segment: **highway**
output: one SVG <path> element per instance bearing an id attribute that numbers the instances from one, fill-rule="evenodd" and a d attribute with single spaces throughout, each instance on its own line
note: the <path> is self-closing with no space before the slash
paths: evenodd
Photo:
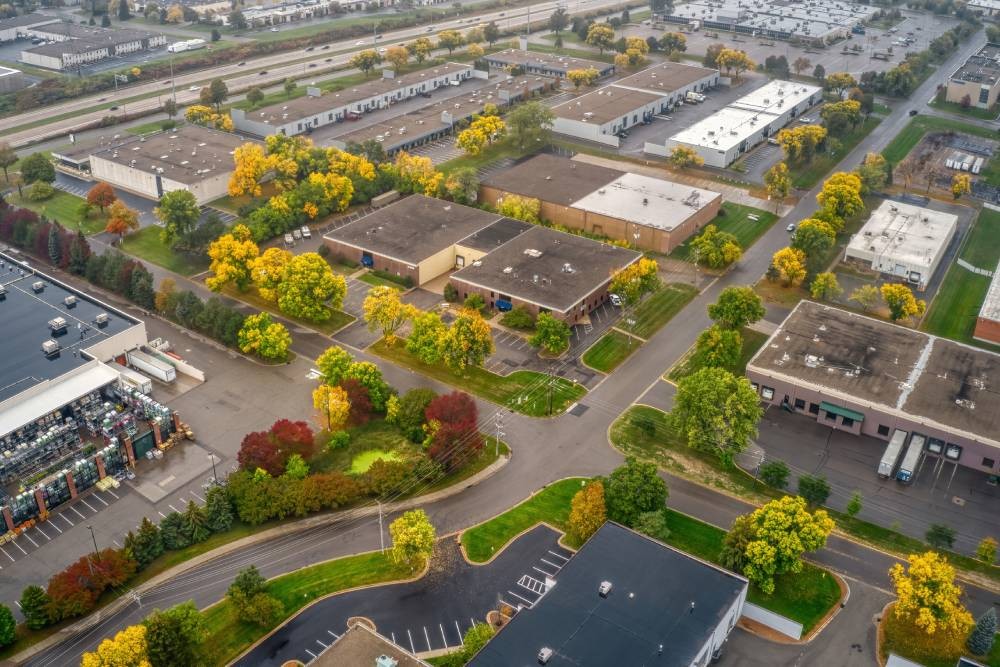
<path id="1" fill-rule="evenodd" d="M 133 114 L 158 110 L 171 91 L 175 89 L 178 107 L 198 101 L 200 88 L 209 81 L 218 78 L 223 78 L 231 91 L 242 91 L 254 86 L 264 87 L 281 83 L 287 78 L 303 78 L 312 70 L 317 74 L 348 63 L 354 52 L 424 36 L 434 38 L 437 33 L 446 29 L 459 29 L 463 32 L 477 24 L 495 21 L 504 28 L 523 25 L 530 20 L 546 19 L 560 4 L 567 4 L 559 0 L 437 23 L 432 26 L 418 26 L 382 34 L 380 39 L 350 39 L 312 47 L 311 51 L 301 49 L 250 59 L 241 64 L 235 63 L 178 75 L 173 80 L 163 79 L 80 98 L 0 119 L 0 135 L 12 146 L 17 148 L 88 127 L 111 114 Z M 623 5 L 622 0 L 580 0 L 566 10 L 576 13 Z M 79 114 L 26 129 L 16 129 L 49 118 L 58 118 L 75 112 Z M 109 112 L 109 106 L 119 106 L 115 112 Z M 140 100 L 128 101 L 140 96 L 151 96 Z"/>

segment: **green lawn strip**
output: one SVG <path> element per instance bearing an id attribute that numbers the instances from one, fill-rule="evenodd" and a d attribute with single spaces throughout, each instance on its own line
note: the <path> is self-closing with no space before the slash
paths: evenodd
<path id="1" fill-rule="evenodd" d="M 929 333 L 975 345 L 981 345 L 990 349 L 997 349 L 974 340 L 972 336 L 978 314 L 991 281 L 989 277 L 974 273 L 954 263 L 950 267 L 925 319 L 920 327 Z M 963 245 L 960 256 L 975 267 L 994 271 L 1000 259 L 1000 212 L 983 208 Z"/>
<path id="2" fill-rule="evenodd" d="M 605 334 L 585 352 L 582 359 L 584 363 L 594 369 L 605 373 L 609 373 L 625 360 L 641 345 L 643 341 L 616 330 L 612 330 Z"/>
<path id="3" fill-rule="evenodd" d="M 543 45 L 535 43 L 528 43 L 528 49 L 529 51 L 574 57 L 612 63 L 614 59 L 613 53 L 607 53 L 601 54 L 597 51 L 583 49 L 565 48 L 556 48 L 552 46 Z"/>
<path id="4" fill-rule="evenodd" d="M 370 449 L 358 455 L 352 460 L 349 472 L 356 475 L 365 473 L 377 460 L 382 460 L 386 462 L 397 462 L 401 460 L 400 456 L 394 452 L 375 449 Z"/>
<path id="5" fill-rule="evenodd" d="M 826 151 L 821 154 L 817 154 L 809 163 L 801 167 L 794 167 L 790 169 L 794 187 L 805 190 L 811 188 L 822 179 L 864 138 L 873 131 L 881 121 L 880 116 L 870 115 L 863 123 L 845 134 L 834 137 L 840 141 L 843 145 L 835 152 Z"/>
<path id="6" fill-rule="evenodd" d="M 468 367 L 461 373 L 455 373 L 443 364 L 425 364 L 407 351 L 401 340 L 390 347 L 381 339 L 368 349 L 376 355 L 422 374 L 529 416 L 547 416 L 550 397 L 551 395 L 551 414 L 558 414 L 588 393 L 583 386 L 565 379 L 533 371 L 521 370 L 502 376 L 478 367 Z"/>
<path id="7" fill-rule="evenodd" d="M 748 328 L 744 328 L 740 331 L 742 342 L 740 357 L 736 366 L 730 370 L 737 376 L 741 376 L 745 374 L 746 365 L 753 356 L 767 340 L 768 335 Z M 668 371 L 666 378 L 675 382 L 698 371 L 702 365 L 694 358 L 693 347 Z"/>
<path id="8" fill-rule="evenodd" d="M 41 201 L 32 201 L 26 197 L 21 197 L 15 194 L 9 198 L 11 203 L 34 211 L 41 215 L 58 222 L 67 229 L 75 231 L 82 230 L 85 235 L 91 235 L 103 231 L 107 222 L 107 215 L 98 211 L 89 216 L 86 222 L 81 223 L 79 215 L 79 207 L 86 200 L 73 194 L 57 189 L 51 198 Z"/>
<path id="9" fill-rule="evenodd" d="M 162 125 L 169 120 L 165 117 L 161 119 L 125 128 L 125 131 L 131 134 L 138 135 L 150 134 L 151 133 L 163 131 Z M 184 124 L 183 121 L 175 121 L 178 127 Z"/>
<path id="10" fill-rule="evenodd" d="M 630 316 L 636 323 L 628 327 L 629 332 L 643 339 L 648 339 L 684 307 L 698 294 L 698 290 L 692 286 L 681 283 L 672 283 L 662 287 L 648 296 L 634 307 Z"/>
<path id="11" fill-rule="evenodd" d="M 358 587 L 406 579 L 413 574 L 408 567 L 395 564 L 387 554 L 373 552 L 338 559 L 304 568 L 271 580 L 267 583 L 267 592 L 278 599 L 285 609 L 280 620 L 272 626 L 264 627 L 244 623 L 239 620 L 231 603 L 225 599 L 205 610 L 204 615 L 208 638 L 202 643 L 204 665 L 226 665 L 273 628 L 286 620 L 312 601 L 327 595 Z"/>
<path id="12" fill-rule="evenodd" d="M 359 276 L 358 275 L 358 280 L 373 286 L 384 286 L 399 290 L 405 290 L 404 286 L 396 282 L 382 278 L 370 272 L 366 272 Z M 352 269 L 353 273 L 356 269 Z"/>
<path id="13" fill-rule="evenodd" d="M 44 79 L 51 78 L 55 78 L 62 75 L 60 73 L 40 67 L 30 65 L 20 62 L 0 60 L 0 66 L 2 66 L 21 71 L 26 74 Z"/>
<path id="14" fill-rule="evenodd" d="M 963 108 L 961 104 L 952 102 L 942 101 L 935 100 L 930 103 L 931 107 L 944 111 L 983 120 L 994 120 L 998 114 L 998 109 L 995 107 L 991 109 L 985 109 L 971 106 L 967 108 Z"/>
<path id="15" fill-rule="evenodd" d="M 461 541 L 468 559 L 474 562 L 486 562 L 516 536 L 539 522 L 543 521 L 561 530 L 565 530 L 569 516 L 572 497 L 579 491 L 585 480 L 581 478 L 569 478 L 550 484 L 531 497 L 507 511 L 475 527 L 468 529 L 461 534 Z"/>
<path id="16" fill-rule="evenodd" d="M 577 34 L 571 31 L 564 31 L 560 33 L 563 43 L 566 44 L 585 45 L 585 41 L 580 38 Z M 542 35 L 542 39 L 552 42 L 556 41 L 557 37 L 556 33 L 551 33 Z"/>
<path id="17" fill-rule="evenodd" d="M 461 155 L 438 165 L 438 170 L 447 175 L 459 169 L 468 168 L 479 169 L 494 162 L 509 158 L 517 159 L 530 152 L 520 149 L 508 141 L 502 141 L 488 147 L 477 155 Z"/>
<path id="18" fill-rule="evenodd" d="M 725 213 L 714 218 L 711 223 L 721 231 L 733 234 L 741 247 L 745 250 L 755 243 L 777 220 L 778 216 L 772 212 L 731 202 L 723 202 L 721 210 Z M 670 258 L 686 261 L 691 261 L 690 238 L 670 252 Z M 758 217 L 757 221 L 750 219 L 748 215 L 754 215 Z"/>
<path id="19" fill-rule="evenodd" d="M 207 258 L 195 258 L 187 254 L 174 252 L 161 238 L 161 228 L 153 225 L 128 234 L 121 245 L 123 251 L 184 276 L 189 277 L 207 269 L 209 264 Z"/>
<path id="20" fill-rule="evenodd" d="M 355 321 L 354 317 L 340 310 L 329 308 L 330 316 L 325 322 L 315 322 L 301 318 L 290 316 L 281 312 L 276 303 L 261 297 L 256 288 L 252 286 L 245 291 L 240 291 L 231 285 L 227 285 L 222 291 L 226 295 L 243 302 L 261 311 L 265 311 L 304 327 L 316 330 L 326 335 L 330 335 Z"/>
<path id="21" fill-rule="evenodd" d="M 894 613 L 890 612 L 882 619 L 884 638 L 881 649 L 883 655 L 887 657 L 890 652 L 926 667 L 954 667 L 957 663 L 960 656 L 956 655 L 943 658 L 927 652 L 923 647 L 915 646 L 913 641 L 906 636 L 906 629 L 896 618 Z M 965 650 L 961 655 L 973 660 L 978 664 L 983 664 L 989 667 L 1000 667 L 1000 641 L 995 641 L 991 651 L 987 656 L 974 656 Z"/>
<path id="22" fill-rule="evenodd" d="M 887 161 L 895 165 L 901 161 L 928 131 L 951 131 L 960 132 L 980 137 L 992 139 L 996 139 L 996 131 L 987 128 L 983 128 L 954 119 L 923 115 L 917 115 L 904 128 L 886 147 L 882 152 Z"/>

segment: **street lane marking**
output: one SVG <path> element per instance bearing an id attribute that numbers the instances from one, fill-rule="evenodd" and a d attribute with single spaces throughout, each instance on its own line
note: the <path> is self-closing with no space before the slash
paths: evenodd
<path id="1" fill-rule="evenodd" d="M 90 504 L 86 502 L 86 500 L 81 498 L 80 501 L 85 505 L 92 511 L 96 513 L 97 513 L 97 510 L 90 505 Z"/>
<path id="2" fill-rule="evenodd" d="M 416 653 L 415 647 L 413 643 L 412 636 L 409 629 L 407 627 L 407 633 L 409 640 L 409 641 L 411 648 L 411 653 L 417 654 Z"/>
<path id="3" fill-rule="evenodd" d="M 22 533 L 30 542 L 36 546 L 36 548 L 40 546 L 31 538 L 31 537 L 27 532 L 23 532 L 25 533 Z"/>
<path id="4" fill-rule="evenodd" d="M 85 519 L 87 518 L 74 507 L 70 505 L 69 509 L 70 509 L 76 513 L 81 519 Z"/>
<path id="5" fill-rule="evenodd" d="M 423 630 L 425 635 L 425 639 L 427 643 L 428 649 L 429 650 L 433 650 L 429 639 L 429 635 L 427 631 L 426 626 L 423 626 Z"/>
<path id="6" fill-rule="evenodd" d="M 103 503 L 105 507 L 108 507 L 109 505 L 104 499 L 95 493 L 92 497 L 93 497 Z"/>

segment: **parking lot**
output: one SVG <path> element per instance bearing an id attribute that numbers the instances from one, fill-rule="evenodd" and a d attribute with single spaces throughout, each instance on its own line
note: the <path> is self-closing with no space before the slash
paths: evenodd
<path id="1" fill-rule="evenodd" d="M 304 610 L 238 661 L 235 665 L 276 666 L 295 659 L 308 663 L 342 633 L 350 616 L 370 619 L 378 632 L 403 648 L 417 654 L 461 647 L 464 633 L 474 624 L 484 622 L 487 612 L 504 603 L 515 609 L 530 608 L 544 596 L 546 578 L 554 579 L 572 554 L 558 545 L 558 534 L 548 527 L 538 526 L 514 540 L 489 564 L 473 565 L 464 560 L 454 539 L 444 539 L 438 543 L 429 572 L 417 581 L 362 589 L 327 598 Z"/>

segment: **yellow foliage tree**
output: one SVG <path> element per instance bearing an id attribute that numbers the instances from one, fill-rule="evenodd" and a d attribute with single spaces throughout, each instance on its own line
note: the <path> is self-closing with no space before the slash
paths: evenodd
<path id="1" fill-rule="evenodd" d="M 861 180 L 858 175 L 852 172 L 837 172 L 828 178 L 824 183 L 820 192 L 816 198 L 825 217 L 845 218 L 860 212 L 864 209 L 864 201 L 861 196 L 862 186 Z"/>
<path id="2" fill-rule="evenodd" d="M 897 563 L 888 571 L 898 598 L 893 612 L 896 617 L 922 632 L 935 638 L 935 642 L 952 643 L 960 647 L 973 624 L 973 618 L 961 602 L 962 589 L 955 582 L 955 569 L 938 553 L 929 551 L 923 554 L 910 554 L 907 568 Z"/>
<path id="3" fill-rule="evenodd" d="M 886 283 L 881 286 L 880 293 L 890 312 L 890 318 L 894 321 L 906 318 L 913 318 L 923 315 L 926 310 L 926 302 L 915 298 L 912 291 L 907 285 L 899 283 Z"/>
<path id="4" fill-rule="evenodd" d="M 704 164 L 704 159 L 699 155 L 695 149 L 678 145 L 670 153 L 668 160 L 673 166 L 682 169 L 693 166 L 700 166 Z"/>
<path id="5" fill-rule="evenodd" d="M 470 58 L 477 59 L 484 55 L 485 51 L 479 44 L 471 43 L 467 46 L 466 53 Z"/>
<path id="6" fill-rule="evenodd" d="M 129 232 L 137 230 L 139 227 L 138 213 L 134 210 L 129 208 L 125 203 L 120 200 L 115 200 L 108 208 L 108 218 L 105 230 L 106 232 L 120 235 L 122 237 Z"/>
<path id="7" fill-rule="evenodd" d="M 402 46 L 393 46 L 388 49 L 385 55 L 385 59 L 392 64 L 394 70 L 397 74 L 407 63 L 410 55 L 408 50 Z"/>
<path id="8" fill-rule="evenodd" d="M 590 483 L 575 494 L 571 501 L 571 510 L 568 521 L 568 532 L 580 543 L 584 542 L 598 530 L 606 521 L 606 512 L 603 482 L 597 480 Z"/>
<path id="9" fill-rule="evenodd" d="M 255 143 L 248 143 L 236 148 L 234 152 L 234 170 L 229 180 L 228 187 L 228 195 L 238 197 L 247 194 L 256 197 L 261 195 L 260 181 L 268 170 L 272 167 L 263 147 Z"/>
<path id="10" fill-rule="evenodd" d="M 567 78 L 577 90 L 582 86 L 592 86 L 599 78 L 599 73 L 596 68 L 591 67 L 584 69 L 574 69 L 567 72 Z"/>
<path id="11" fill-rule="evenodd" d="M 953 177 L 951 187 L 951 191 L 955 200 L 959 199 L 964 194 L 971 192 L 971 177 L 966 173 L 956 173 Z"/>
<path id="12" fill-rule="evenodd" d="M 609 24 L 603 23 L 593 23 L 588 30 L 585 41 L 589 45 L 599 48 L 600 53 L 603 54 L 603 51 L 612 47 L 614 43 L 614 29 Z"/>
<path id="13" fill-rule="evenodd" d="M 369 329 L 373 331 L 379 330 L 388 344 L 393 344 L 395 340 L 395 333 L 403 324 L 417 313 L 417 309 L 411 305 L 403 302 L 400 298 L 398 290 L 388 286 L 377 286 L 370 289 L 363 303 L 364 317 Z"/>
<path id="14" fill-rule="evenodd" d="M 821 126 L 810 124 L 796 127 L 783 129 L 774 137 L 783 150 L 787 161 L 793 163 L 809 161 L 815 153 L 816 149 L 827 137 L 827 129 Z"/>
<path id="15" fill-rule="evenodd" d="M 502 215 L 524 221 L 533 224 L 538 224 L 540 221 L 540 202 L 537 198 L 523 197 L 518 195 L 506 194 L 498 203 L 498 212 Z"/>
<path id="16" fill-rule="evenodd" d="M 212 291 L 220 291 L 226 284 L 233 283 L 242 291 L 246 290 L 251 280 L 251 263 L 259 256 L 259 248 L 254 242 L 249 228 L 239 223 L 228 233 L 221 236 L 210 244 L 207 253 L 211 260 L 210 269 L 214 275 L 206 279 L 206 284 Z"/>
<path id="17" fill-rule="evenodd" d="M 166 22 L 171 23 L 182 23 L 184 15 L 183 9 L 179 4 L 174 4 L 168 10 L 166 16 Z"/>
<path id="18" fill-rule="evenodd" d="M 800 285 L 806 276 L 805 255 L 801 250 L 794 248 L 786 247 L 774 253 L 772 260 L 772 266 L 776 271 L 786 286 L 796 286 Z"/>
<path id="19" fill-rule="evenodd" d="M 284 277 L 285 268 L 292 259 L 292 253 L 279 247 L 273 247 L 267 249 L 258 257 L 250 261 L 250 276 L 260 295 L 269 301 L 277 301 L 277 289 Z"/>
<path id="20" fill-rule="evenodd" d="M 482 115 L 473 120 L 469 127 L 458 135 L 456 144 L 470 155 L 477 155 L 488 145 L 499 139 L 504 135 L 506 128 L 504 121 L 495 115 Z"/>
<path id="21" fill-rule="evenodd" d="M 81 667 L 151 667 L 147 654 L 146 629 L 145 625 L 137 625 L 128 627 L 116 634 L 113 639 L 106 639 L 102 641 L 95 652 L 86 653 L 82 656 Z"/>
<path id="22" fill-rule="evenodd" d="M 340 431 L 348 421 L 351 405 L 346 391 L 338 385 L 321 384 L 312 392 L 313 404 L 318 416 L 321 427 L 331 432 Z"/>
<path id="23" fill-rule="evenodd" d="M 658 265 L 655 260 L 647 258 L 640 258 L 639 260 L 616 272 L 612 276 L 609 286 L 609 291 L 620 296 L 629 304 L 637 302 L 643 295 L 656 289 L 660 284 L 660 279 L 658 273 Z"/>
<path id="24" fill-rule="evenodd" d="M 444 177 L 442 173 L 435 170 L 432 161 L 426 157 L 410 155 L 404 151 L 399 151 L 393 165 L 398 181 L 398 186 L 408 192 L 422 193 L 429 196 L 436 195 L 443 183 Z"/>
<path id="25" fill-rule="evenodd" d="M 232 120 L 228 114 L 224 114 L 216 113 L 211 107 L 199 104 L 189 106 L 185 113 L 185 118 L 188 122 L 225 131 L 232 131 L 233 127 Z"/>
<path id="26" fill-rule="evenodd" d="M 727 73 L 735 73 L 737 80 L 742 72 L 752 69 L 756 66 L 752 59 L 751 60 L 745 51 L 733 49 L 728 49 L 724 48 L 719 53 L 717 57 L 717 66 L 725 69 Z"/>

